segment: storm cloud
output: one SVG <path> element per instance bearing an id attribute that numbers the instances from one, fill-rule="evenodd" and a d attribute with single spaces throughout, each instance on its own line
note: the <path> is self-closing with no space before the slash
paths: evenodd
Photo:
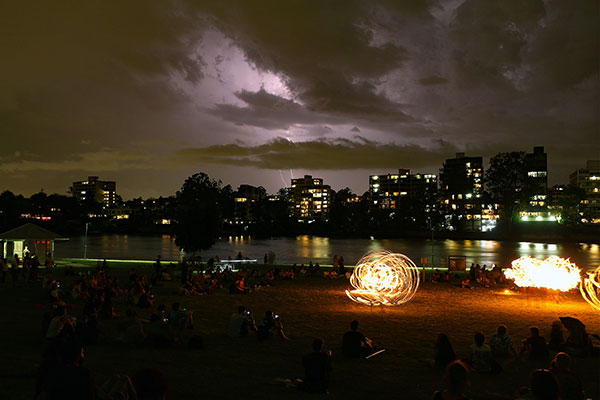
<path id="1" fill-rule="evenodd" d="M 325 171 L 333 186 L 365 190 L 370 169 L 394 171 L 402 167 L 434 172 L 457 151 L 488 157 L 500 151 L 529 150 L 535 145 L 544 145 L 549 155 L 550 183 L 565 183 L 570 172 L 585 165 L 585 159 L 600 158 L 599 75 L 600 21 L 597 2 L 543 0 L 484 2 L 478 0 L 301 2 L 225 0 L 204 2 L 173 0 L 112 3 L 95 1 L 75 3 L 17 2 L 0 6 L 0 74 L 0 189 L 29 194 L 42 188 L 63 193 L 70 182 L 94 174 L 118 181 L 124 197 L 170 193 L 177 182 L 201 168 L 230 184 L 262 184 L 274 192 L 283 183 L 256 172 L 291 168 L 314 173 Z"/>

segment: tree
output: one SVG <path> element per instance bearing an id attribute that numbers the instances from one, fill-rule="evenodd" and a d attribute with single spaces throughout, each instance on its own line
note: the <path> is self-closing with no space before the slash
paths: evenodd
<path id="1" fill-rule="evenodd" d="M 175 212 L 176 222 L 175 226 L 176 244 L 185 251 L 193 253 L 208 249 L 214 244 L 222 228 L 221 217 L 222 212 L 219 202 L 221 195 L 221 181 L 214 180 L 204 173 L 198 173 L 186 179 L 181 189 L 176 195 L 176 205 Z"/>
<path id="2" fill-rule="evenodd" d="M 499 153 L 490 159 L 490 165 L 485 175 L 485 179 L 487 190 L 492 200 L 503 207 L 503 211 L 501 217 L 501 221 L 507 223 L 509 228 L 511 227 L 516 211 L 525 194 L 526 183 L 525 152 L 511 152 L 509 153 Z"/>

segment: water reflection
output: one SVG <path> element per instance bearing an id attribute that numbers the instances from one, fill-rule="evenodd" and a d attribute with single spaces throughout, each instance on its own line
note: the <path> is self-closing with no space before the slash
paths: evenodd
<path id="1" fill-rule="evenodd" d="M 234 257 L 240 252 L 246 257 L 262 260 L 264 254 L 273 251 L 276 255 L 276 262 L 285 263 L 307 263 L 311 260 L 323 264 L 331 264 L 334 255 L 343 256 L 347 265 L 353 264 L 368 252 L 385 249 L 406 254 L 417 262 L 422 257 L 427 257 L 430 265 L 445 265 L 449 256 L 466 256 L 469 263 L 509 265 L 512 260 L 524 256 L 543 258 L 553 255 L 569 258 L 578 265 L 587 268 L 596 268 L 600 263 L 600 248 L 599 244 L 575 243 L 553 243 L 549 244 L 529 242 L 506 242 L 486 240 L 457 240 L 379 239 L 338 239 L 303 235 L 295 238 L 256 239 L 249 236 L 230 236 L 218 241 L 210 250 L 200 253 L 205 258 L 218 255 L 222 258 Z M 152 236 L 110 235 L 88 236 L 88 258 L 154 259 L 158 253 L 166 260 L 179 260 L 180 253 L 173 236 L 168 235 Z M 56 247 L 56 257 L 83 257 L 84 236 L 72 238 L 69 242 L 57 242 Z"/>

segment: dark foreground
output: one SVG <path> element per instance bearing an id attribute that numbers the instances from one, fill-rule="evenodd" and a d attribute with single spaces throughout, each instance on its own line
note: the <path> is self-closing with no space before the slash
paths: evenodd
<path id="1" fill-rule="evenodd" d="M 463 289 L 445 284 L 424 284 L 410 303 L 394 308 L 370 308 L 353 303 L 343 294 L 349 283 L 345 280 L 330 281 L 314 277 L 288 281 L 278 281 L 275 286 L 247 295 L 230 295 L 224 288 L 211 295 L 184 297 L 177 295 L 178 284 L 165 282 L 154 290 L 159 302 L 169 305 L 177 301 L 194 311 L 195 333 L 204 336 L 205 349 L 189 351 L 184 345 L 165 348 L 108 343 L 87 347 L 84 365 L 92 371 L 96 383 L 102 383 L 115 373 L 132 375 L 142 366 L 157 366 L 167 375 L 169 383 L 168 399 L 283 399 L 325 398 L 319 395 L 309 395 L 287 387 L 278 380 L 303 376 L 299 358 L 308 351 L 315 336 L 325 338 L 326 348 L 333 350 L 333 376 L 328 399 L 429 399 L 435 389 L 442 388 L 442 373 L 429 367 L 438 333 L 447 333 L 459 357 L 467 358 L 474 333 L 480 331 L 489 338 L 499 324 L 505 324 L 515 343 L 527 337 L 529 325 L 537 325 L 547 337 L 552 322 L 560 316 L 570 316 L 580 319 L 591 333 L 600 333 L 600 316 L 576 294 L 564 295 L 558 304 L 549 296 L 504 295 L 499 289 Z M 45 343 L 41 329 L 42 316 L 49 306 L 38 283 L 15 287 L 0 285 L 0 341 L 0 387 L 4 399 L 32 399 L 34 394 L 34 376 Z M 254 337 L 231 339 L 225 335 L 231 313 L 242 303 L 260 317 L 269 309 L 281 315 L 289 341 L 274 338 L 266 342 L 258 342 Z M 511 399 L 518 388 L 526 385 L 531 366 L 515 361 L 502 374 L 493 376 L 472 374 L 471 394 L 474 399 Z M 386 352 L 369 360 L 348 360 L 341 357 L 341 338 L 352 318 L 360 321 L 360 330 L 384 348 Z M 595 399 L 600 398 L 600 359 L 572 357 L 572 367 L 582 378 L 587 395 Z M 128 307 L 121 299 L 114 303 L 122 313 Z M 81 312 L 81 302 L 70 313 L 76 316 Z M 68 280 L 58 270 L 57 277 L 66 284 Z M 152 310 L 143 310 L 138 315 L 148 317 Z"/>

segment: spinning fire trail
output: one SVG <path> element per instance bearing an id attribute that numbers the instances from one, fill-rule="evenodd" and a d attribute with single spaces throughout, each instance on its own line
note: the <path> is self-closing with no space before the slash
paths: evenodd
<path id="1" fill-rule="evenodd" d="M 366 254 L 357 264 L 350 279 L 350 283 L 355 289 L 346 291 L 347 296 L 353 301 L 372 306 L 376 305 L 397 306 L 410 300 L 415 294 L 419 286 L 419 272 L 415 264 L 405 255 L 383 251 Z"/>

